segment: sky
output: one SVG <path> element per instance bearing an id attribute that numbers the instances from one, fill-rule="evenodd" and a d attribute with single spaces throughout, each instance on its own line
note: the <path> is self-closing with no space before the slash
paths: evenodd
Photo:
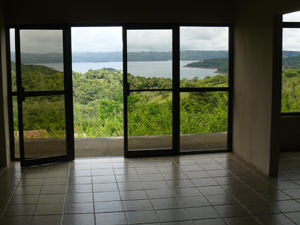
<path id="1" fill-rule="evenodd" d="M 300 51 L 300 29 L 290 28 L 284 28 L 283 31 L 283 50 L 292 51 Z M 283 16 L 283 21 L 286 22 L 300 22 L 300 11 L 297 12 L 286 14 Z"/>
<path id="2" fill-rule="evenodd" d="M 72 52 L 105 52 L 122 51 L 122 27 L 72 27 Z M 180 51 L 189 50 L 224 51 L 228 50 L 228 28 L 224 27 L 180 27 Z M 127 35 L 128 51 L 172 51 L 172 34 L 171 30 L 128 30 Z M 62 52 L 62 32 L 50 30 L 23 30 L 21 33 L 21 51 L 28 53 L 58 53 Z M 300 29 L 295 29 L 285 28 L 283 31 L 283 50 L 300 51 Z M 283 15 L 283 21 L 300 21 L 300 12 Z M 14 33 L 10 31 L 11 35 L 11 42 L 14 43 Z M 14 44 L 11 44 L 11 50 L 14 51 Z"/>

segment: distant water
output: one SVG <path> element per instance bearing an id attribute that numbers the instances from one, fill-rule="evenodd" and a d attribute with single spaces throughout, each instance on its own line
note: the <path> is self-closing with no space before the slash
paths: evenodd
<path id="1" fill-rule="evenodd" d="M 154 77 L 159 77 L 172 78 L 172 61 L 141 61 L 137 62 L 128 62 L 128 72 L 135 76 Z M 113 68 L 117 70 L 123 70 L 122 62 L 99 62 L 95 63 L 91 62 L 85 62 L 83 63 L 72 63 L 72 70 L 76 72 L 84 73 L 91 69 L 95 70 L 105 68 Z M 216 75 L 216 69 L 191 68 L 183 67 L 189 63 L 196 61 L 180 61 L 180 73 L 181 79 L 184 78 L 190 79 L 194 77 L 198 77 L 202 79 L 207 76 L 212 76 Z M 63 69 L 63 65 L 59 63 L 40 63 L 39 65 L 43 65 L 62 71 Z"/>

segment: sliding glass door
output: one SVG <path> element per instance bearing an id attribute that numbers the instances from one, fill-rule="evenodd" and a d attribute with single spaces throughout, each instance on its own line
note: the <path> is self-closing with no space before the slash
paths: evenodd
<path id="1" fill-rule="evenodd" d="M 230 128 L 228 124 L 229 116 L 229 108 L 231 91 L 229 85 L 232 79 L 229 72 L 231 58 L 229 48 L 229 28 L 217 26 L 182 26 L 180 29 L 180 50 L 181 54 L 180 58 L 182 66 L 180 68 L 180 152 L 202 151 L 219 151 L 228 149 L 228 131 Z M 189 56 L 192 51 L 196 57 Z"/>
<path id="2" fill-rule="evenodd" d="M 228 151 L 231 141 L 231 99 L 232 93 L 231 89 L 232 77 L 232 51 L 230 51 L 230 28 L 226 26 L 184 26 L 158 27 L 141 26 L 135 27 L 124 27 L 123 35 L 124 89 L 124 138 L 125 156 L 140 156 L 173 155 L 190 152 L 201 152 Z"/>
<path id="3" fill-rule="evenodd" d="M 29 166 L 71 160 L 74 158 L 74 152 L 72 96 L 72 92 L 70 54 L 70 47 L 66 41 L 70 36 L 70 29 L 57 28 L 45 29 L 19 28 L 15 29 L 16 53 L 16 63 L 18 106 L 18 112 L 19 130 L 18 134 L 20 143 L 20 157 L 22 166 Z"/>
<path id="4" fill-rule="evenodd" d="M 140 155 L 168 155 L 172 154 L 173 144 L 173 86 L 173 72 L 172 38 L 173 30 L 168 28 L 148 28 L 144 29 L 132 28 L 124 28 L 124 77 L 125 91 L 124 95 L 125 107 L 125 156 Z M 163 57 L 161 52 L 168 52 Z"/>

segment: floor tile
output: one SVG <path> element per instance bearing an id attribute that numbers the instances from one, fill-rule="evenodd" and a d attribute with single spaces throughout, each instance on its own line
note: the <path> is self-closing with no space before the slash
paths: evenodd
<path id="1" fill-rule="evenodd" d="M 270 204 L 266 202 L 264 203 L 247 203 L 243 204 L 247 210 L 248 210 L 254 215 L 271 214 L 275 213 L 279 213 L 279 211 Z"/>
<path id="2" fill-rule="evenodd" d="M 118 185 L 115 183 L 105 183 L 103 184 L 93 184 L 93 192 L 107 192 L 118 191 Z"/>
<path id="3" fill-rule="evenodd" d="M 91 225 L 95 224 L 94 215 L 95 214 L 75 214 L 71 215 L 65 215 L 63 219 L 63 225 Z M 105 224 L 103 220 L 103 223 L 102 222 L 98 224 L 104 224 Z M 106 224 L 108 224 L 107 222 Z"/>
<path id="4" fill-rule="evenodd" d="M 10 216 L 6 217 L 2 217 L 0 220 L 0 225 L 29 225 L 31 224 L 31 220 L 32 216 Z"/>
<path id="5" fill-rule="evenodd" d="M 66 214 L 70 214 L 85 213 L 94 213 L 94 207 L 93 203 L 69 203 L 65 205 L 65 209 L 64 213 Z"/>
<path id="6" fill-rule="evenodd" d="M 157 210 L 157 214 L 160 222 L 169 222 L 174 221 L 172 222 L 180 221 L 189 220 L 189 218 L 185 210 L 181 209 L 171 209 L 167 210 Z"/>
<path id="7" fill-rule="evenodd" d="M 186 174 L 188 178 L 193 179 L 206 178 L 211 177 L 204 171 L 195 171 L 193 172 L 185 172 L 185 174 Z"/>
<path id="8" fill-rule="evenodd" d="M 151 182 L 142 182 L 143 185 L 146 190 L 157 189 L 162 189 L 169 188 L 169 184 L 168 186 L 167 182 L 163 181 L 153 181 Z"/>
<path id="9" fill-rule="evenodd" d="M 172 188 L 183 188 L 194 187 L 195 185 L 189 180 L 170 180 L 172 181 L 167 181 L 168 185 Z"/>
<path id="10" fill-rule="evenodd" d="M 66 197 L 66 203 L 82 203 L 87 202 L 85 203 L 92 202 L 93 202 L 93 195 L 92 193 L 74 193 L 72 194 L 67 194 Z M 96 195 L 98 193 L 93 194 Z"/>
<path id="11" fill-rule="evenodd" d="M 37 204 L 34 214 L 35 215 L 59 215 L 63 214 L 63 210 L 64 206 L 63 204 Z"/>
<path id="12" fill-rule="evenodd" d="M 173 188 L 173 191 L 177 197 L 191 196 L 195 196 L 202 195 L 198 189 L 194 187 L 190 188 Z"/>
<path id="13" fill-rule="evenodd" d="M 231 185 L 222 185 L 223 188 L 229 193 L 244 193 L 253 192 L 253 191 L 248 185 L 244 184 L 233 184 Z"/>
<path id="14" fill-rule="evenodd" d="M 4 216 L 26 216 L 33 215 L 34 211 L 35 211 L 36 205 L 9 205 L 5 211 L 4 212 Z"/>
<path id="15" fill-rule="evenodd" d="M 160 189 L 159 191 L 155 190 L 146 190 L 147 194 L 148 195 L 150 199 L 163 198 L 167 198 L 176 197 L 176 196 L 172 189 Z"/>
<path id="16" fill-rule="evenodd" d="M 62 221 L 62 215 L 47 215 L 45 216 L 35 216 L 32 218 L 32 222 L 31 225 L 43 225 L 47 224 L 56 225 L 61 225 Z"/>
<path id="17" fill-rule="evenodd" d="M 119 190 L 122 191 L 138 190 L 143 190 L 144 188 L 142 182 L 138 181 L 125 181 L 127 182 L 122 182 L 118 183 Z"/>
<path id="18" fill-rule="evenodd" d="M 243 207 L 244 206 L 237 204 L 233 204 L 235 205 L 222 205 L 214 206 L 214 207 L 220 215 L 220 216 L 225 217 L 230 217 L 247 216 L 251 214 Z"/>
<path id="19" fill-rule="evenodd" d="M 93 190 L 93 186 L 90 184 L 78 184 L 74 185 L 68 185 L 67 188 L 67 193 L 91 193 Z"/>
<path id="20" fill-rule="evenodd" d="M 227 194 L 227 192 L 223 187 L 219 186 L 211 186 L 207 187 L 198 187 L 198 189 L 202 194 L 206 196 L 213 195 Z"/>
<path id="21" fill-rule="evenodd" d="M 14 195 L 10 202 L 10 204 L 17 204 L 21 205 L 30 204 L 36 204 L 38 202 L 39 196 L 40 195 Z"/>
<path id="22" fill-rule="evenodd" d="M 227 225 L 227 223 L 221 218 L 217 218 L 215 219 L 211 219 L 195 220 L 193 221 L 195 225 Z"/>
<path id="23" fill-rule="evenodd" d="M 210 178 L 204 178 L 200 179 L 191 179 L 192 183 L 197 187 L 201 187 L 210 186 L 218 185 L 218 184 L 214 179 Z"/>
<path id="24" fill-rule="evenodd" d="M 187 208 L 185 209 L 189 217 L 194 220 L 205 219 L 215 218 L 219 218 L 220 217 L 217 211 L 211 206 L 205 206 L 207 207 L 203 207 Z"/>
<path id="25" fill-rule="evenodd" d="M 194 225 L 194 223 L 190 221 L 182 221 L 176 222 L 172 221 L 174 222 L 164 222 L 159 224 L 164 225 Z"/>
<path id="26" fill-rule="evenodd" d="M 66 194 L 41 194 L 38 199 L 38 203 L 42 204 L 55 203 L 64 203 L 65 201 Z"/>
<path id="27" fill-rule="evenodd" d="M 40 194 L 42 187 L 43 186 L 19 186 L 16 190 L 15 194 L 27 194 L 36 195 Z"/>
<path id="28" fill-rule="evenodd" d="M 268 191 L 256 192 L 256 193 L 267 201 L 271 201 L 284 200 L 288 200 L 292 198 L 281 191 L 279 190 L 274 190 L 272 191 Z"/>
<path id="29" fill-rule="evenodd" d="M 207 206 L 211 204 L 206 200 L 207 199 L 203 196 L 188 196 L 184 197 L 179 197 L 177 198 L 180 204 L 184 207 L 190 207 L 203 206 Z"/>
<path id="30" fill-rule="evenodd" d="M 129 211 L 125 213 L 129 224 L 136 224 L 143 223 L 141 224 L 152 223 L 159 222 L 158 218 L 155 211 Z"/>
<path id="31" fill-rule="evenodd" d="M 142 210 L 146 211 L 149 210 L 153 210 L 153 207 L 150 201 L 151 200 L 134 200 L 130 201 L 123 201 L 123 204 L 125 211 L 129 211 Z"/>
<path id="32" fill-rule="evenodd" d="M 251 193 L 232 193 L 232 196 L 236 199 L 241 203 L 247 203 L 260 202 L 264 202 L 265 200 L 255 193 L 253 192 L 249 192 Z"/>
<path id="33" fill-rule="evenodd" d="M 123 205 L 121 201 L 110 201 L 106 202 L 104 201 L 102 202 L 95 202 L 94 204 L 95 208 L 95 212 L 97 213 L 102 212 L 114 212 L 123 211 Z"/>
<path id="34" fill-rule="evenodd" d="M 142 190 L 138 190 L 136 191 L 121 191 L 120 193 L 122 201 L 123 200 L 137 200 L 148 199 L 148 195 L 147 195 L 146 191 Z"/>
<path id="35" fill-rule="evenodd" d="M 299 198 L 300 200 L 300 188 L 296 189 L 286 189 L 282 190 L 284 193 L 293 198 Z"/>
<path id="36" fill-rule="evenodd" d="M 188 179 L 188 178 L 183 172 L 169 173 L 164 173 L 166 172 L 162 173 L 163 178 L 167 181 L 173 180 L 177 180 Z"/>
<path id="37" fill-rule="evenodd" d="M 96 224 L 105 225 L 109 225 L 116 224 L 114 225 L 121 224 L 127 224 L 127 220 L 124 212 L 113 212 L 111 213 L 99 213 L 95 214 L 96 220 Z"/>
<path id="38" fill-rule="evenodd" d="M 294 200 L 286 200 L 282 201 L 275 201 L 270 203 L 276 208 L 282 212 L 288 212 L 299 211 L 300 209 L 300 203 Z"/>
<path id="39" fill-rule="evenodd" d="M 182 208 L 181 204 L 180 204 L 176 198 L 166 198 L 162 199 L 152 199 L 151 202 L 155 210 L 162 209 L 167 209 Z"/>
<path id="40" fill-rule="evenodd" d="M 298 212 L 285 213 L 286 216 L 290 219 L 296 224 L 300 224 L 300 208 Z"/>
<path id="41" fill-rule="evenodd" d="M 118 192 L 102 192 L 100 193 L 94 193 L 94 200 L 95 202 L 104 201 L 116 201 L 121 200 L 120 193 Z"/>
<path id="42" fill-rule="evenodd" d="M 245 217 L 239 217 L 227 218 L 225 219 L 228 224 L 231 225 L 241 225 L 239 224 L 248 225 L 261 225 L 261 224 L 255 217 L 251 216 L 247 216 Z"/>
<path id="43" fill-rule="evenodd" d="M 41 192 L 41 194 L 55 194 L 66 193 L 66 185 L 52 185 L 50 186 L 43 186 Z"/>
<path id="44" fill-rule="evenodd" d="M 236 204 L 238 203 L 231 195 L 227 194 L 223 195 L 214 195 L 206 196 L 206 198 L 210 203 L 212 205 L 221 205 Z"/>
<path id="45" fill-rule="evenodd" d="M 294 225 L 294 224 L 289 218 L 282 214 L 271 214 L 267 215 L 259 215 L 255 217 L 263 224 L 266 225 L 272 225 L 276 224 L 281 225 Z"/>

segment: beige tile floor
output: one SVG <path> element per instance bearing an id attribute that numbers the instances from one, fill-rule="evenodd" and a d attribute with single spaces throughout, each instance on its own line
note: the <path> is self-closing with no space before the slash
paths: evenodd
<path id="1" fill-rule="evenodd" d="M 219 153 L 170 157 L 126 159 L 122 157 L 110 157 L 78 159 L 72 162 L 22 169 L 15 163 L 7 168 L 0 168 L 0 224 L 10 225 L 45 224 L 49 225 L 64 224 L 76 225 L 111 224 L 199 224 L 254 224 L 300 224 L 300 153 L 287 153 L 281 154 L 279 176 L 275 178 L 267 177 L 254 168 L 248 165 L 230 153 Z"/>

